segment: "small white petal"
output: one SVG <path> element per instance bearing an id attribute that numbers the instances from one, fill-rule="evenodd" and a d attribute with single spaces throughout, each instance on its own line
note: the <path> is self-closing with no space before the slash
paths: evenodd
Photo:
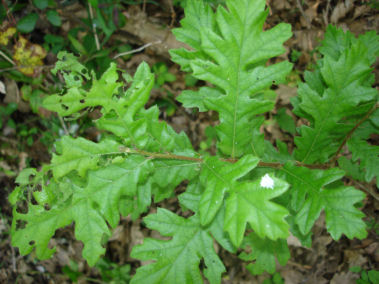
<path id="1" fill-rule="evenodd" d="M 264 188 L 268 188 L 273 189 L 274 187 L 274 180 L 267 174 L 265 174 L 261 179 L 260 186 Z"/>

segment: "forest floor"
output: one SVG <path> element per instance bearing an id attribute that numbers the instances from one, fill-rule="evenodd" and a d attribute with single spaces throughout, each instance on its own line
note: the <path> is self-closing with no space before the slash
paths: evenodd
<path id="1" fill-rule="evenodd" d="M 39 167 L 50 160 L 53 140 L 65 131 L 61 123 L 69 130 L 90 139 L 97 137 L 98 131 L 86 120 L 87 127 L 78 126 L 72 122 L 61 122 L 51 113 L 45 110 L 33 111 L 28 103 L 19 98 L 26 81 L 19 81 L 9 74 L 9 69 L 0 70 L 0 81 L 6 88 L 0 91 L 1 110 L 11 103 L 17 103 L 17 109 L 7 116 L 5 111 L 0 116 L 3 122 L 0 127 L 0 283 L 93 283 L 127 283 L 128 268 L 124 265 L 130 264 L 132 275 L 141 262 L 130 257 L 131 247 L 142 242 L 145 236 L 156 236 L 151 231 L 141 225 L 141 221 L 132 222 L 130 218 L 123 218 L 106 245 L 106 253 L 104 262 L 91 269 L 81 257 L 82 243 L 74 239 L 73 226 L 61 229 L 53 236 L 57 251 L 51 259 L 40 261 L 34 255 L 20 256 L 18 250 L 10 245 L 10 233 L 12 210 L 7 198 L 15 186 L 15 177 L 19 171 L 28 166 Z M 196 147 L 200 147 L 207 126 L 217 124 L 217 115 L 211 112 L 194 114 L 185 110 L 173 99 L 191 84 L 188 77 L 169 58 L 168 50 L 180 46 L 171 33 L 171 29 L 179 26 L 179 22 L 183 15 L 183 9 L 171 0 L 156 1 L 126 5 L 135 1 L 112 1 L 117 3 L 112 12 L 124 16 L 127 23 L 113 31 L 105 45 L 109 53 L 103 64 L 108 64 L 111 58 L 120 51 L 116 46 L 127 45 L 132 49 L 146 46 L 138 52 L 116 59 L 118 66 L 133 73 L 140 62 L 145 61 L 151 66 L 156 66 L 156 73 L 164 82 L 154 88 L 150 104 L 158 104 L 162 110 L 162 118 L 168 121 L 176 131 L 185 131 Z M 281 108 L 291 109 L 290 98 L 296 95 L 296 83 L 303 78 L 304 71 L 311 68 L 317 57 L 315 50 L 322 38 L 328 24 L 334 24 L 357 35 L 379 28 L 379 1 L 329 0 L 268 0 L 269 15 L 264 29 L 270 28 L 283 21 L 292 25 L 293 37 L 285 43 L 287 52 L 278 59 L 288 59 L 295 64 L 290 84 L 275 86 L 278 97 L 274 114 Z M 377 188 L 373 185 L 364 202 L 365 221 L 370 225 L 368 237 L 363 240 L 342 238 L 337 242 L 326 232 L 323 214 L 313 229 L 313 244 L 311 248 L 304 248 L 295 237 L 288 239 L 292 257 L 286 266 L 278 266 L 277 270 L 286 283 L 293 284 L 354 283 L 361 273 L 350 271 L 360 267 L 363 271 L 379 270 L 379 206 Z M 84 1 L 59 1 L 68 4 L 56 7 L 62 22 L 59 28 L 49 25 L 42 14 L 34 31 L 23 35 L 32 43 L 43 45 L 47 34 L 52 34 L 65 38 L 72 29 L 79 28 L 77 36 L 79 41 L 92 32 L 88 27 L 89 13 Z M 262 283 L 270 275 L 252 276 L 238 257 L 220 249 L 219 254 L 228 270 L 223 277 L 222 283 Z M 288 143 L 289 149 L 293 149 L 293 134 L 282 132 L 274 122 L 264 127 L 265 137 L 271 141 L 278 139 Z M 51 86 L 52 81 L 48 73 L 57 56 L 50 50 L 44 60 L 41 85 Z M 11 17 L 15 22 L 34 9 L 28 1 L 19 1 L 25 8 L 14 12 Z M 153 206 L 152 212 L 160 205 L 176 213 L 179 209 L 177 199 L 171 198 Z M 375 66 L 376 79 L 375 86 L 379 87 L 378 61 Z M 371 143 L 379 146 L 379 137 L 373 137 Z M 75 50 L 74 40 L 66 47 Z M 97 36 L 103 41 L 105 34 L 100 31 Z M 175 81 L 170 81 L 173 74 Z M 16 125 L 9 125 L 10 120 Z M 296 121 L 297 126 L 303 122 Z"/>

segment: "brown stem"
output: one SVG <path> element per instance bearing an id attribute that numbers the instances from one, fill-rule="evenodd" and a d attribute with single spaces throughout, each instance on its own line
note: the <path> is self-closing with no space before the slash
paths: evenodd
<path id="1" fill-rule="evenodd" d="M 133 154 L 137 154 L 141 155 L 146 156 L 153 159 L 167 159 L 182 160 L 199 162 L 199 163 L 203 162 L 203 159 L 199 158 L 185 156 L 172 154 L 170 153 L 161 153 L 149 152 L 141 150 L 133 149 L 125 147 L 120 147 L 120 151 L 127 153 Z"/>
<path id="2" fill-rule="evenodd" d="M 357 128 L 366 121 L 373 112 L 378 108 L 378 104 L 375 104 L 370 110 L 348 133 L 345 137 L 343 141 L 339 147 L 336 153 L 330 162 L 330 165 L 334 165 L 337 160 L 340 153 L 347 142 L 351 137 Z"/>
<path id="3" fill-rule="evenodd" d="M 137 154 L 142 155 L 148 157 L 152 159 L 170 159 L 179 160 L 192 161 L 202 163 L 205 161 L 201 158 L 191 157 L 179 155 L 168 153 L 161 153 L 149 152 L 141 150 L 124 147 L 120 147 L 120 151 L 131 154 Z M 270 162 L 264 162 L 260 161 L 258 165 L 260 167 L 267 167 L 279 169 L 284 165 L 282 163 Z M 296 161 L 296 165 L 299 166 L 306 167 L 312 169 L 326 169 L 330 167 L 327 165 L 320 165 L 314 164 L 312 165 L 306 164 Z M 239 160 L 230 158 L 228 159 L 221 159 L 221 160 L 232 163 L 235 163 Z"/>

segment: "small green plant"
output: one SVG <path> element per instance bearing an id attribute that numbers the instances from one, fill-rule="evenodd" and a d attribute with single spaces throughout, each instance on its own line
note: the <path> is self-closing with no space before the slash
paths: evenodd
<path id="1" fill-rule="evenodd" d="M 176 80 L 176 76 L 170 72 L 169 72 L 168 68 L 166 64 L 162 62 L 158 62 L 160 63 L 156 63 L 152 68 L 153 73 L 156 75 L 156 84 L 159 88 L 160 87 L 165 83 L 168 82 L 173 82 Z"/>
<path id="2" fill-rule="evenodd" d="M 7 124 L 11 126 L 15 125 L 15 123 L 12 118 L 9 117 L 17 110 L 17 104 L 15 103 L 10 103 L 5 106 L 0 106 L 0 129 L 4 127 L 5 126 L 5 122 L 7 122 Z"/>
<path id="3" fill-rule="evenodd" d="M 57 27 L 61 27 L 61 19 L 56 9 L 56 2 L 47 0 L 33 0 L 33 5 L 37 8 L 35 12 L 29 13 L 19 20 L 17 24 L 17 30 L 22 33 L 28 33 L 32 32 L 35 28 L 37 21 L 42 14 L 53 26 Z M 12 11 L 13 6 L 9 7 Z M 15 7 L 18 6 L 14 3 Z M 18 7 L 19 10 L 22 7 Z"/>
<path id="4" fill-rule="evenodd" d="M 351 271 L 355 273 L 360 273 L 360 279 L 356 280 L 356 284 L 374 284 L 379 282 L 379 271 L 375 270 L 371 270 L 367 271 L 363 270 L 362 268 L 358 266 L 353 266 L 355 267 L 351 267 L 350 270 Z"/>
<path id="5" fill-rule="evenodd" d="M 118 284 L 125 284 L 129 283 L 131 279 L 130 272 L 130 265 L 127 264 L 125 265 L 120 266 L 112 262 L 105 258 L 101 258 L 95 267 L 99 270 L 102 279 L 105 283 Z"/>
<path id="6" fill-rule="evenodd" d="M 273 111 L 275 103 L 271 86 L 285 81 L 292 68 L 288 60 L 267 66 L 269 59 L 284 53 L 283 43 L 292 36 L 290 25 L 282 23 L 264 32 L 263 25 L 268 14 L 264 0 L 229 0 L 215 11 L 202 1 L 187 1 L 182 27 L 173 31 L 177 38 L 192 48 L 171 50 L 172 59 L 195 78 L 210 83 L 196 91 L 186 90 L 177 98 L 186 108 L 196 108 L 201 112 L 211 110 L 219 114 L 219 124 L 206 134 L 216 138 L 216 155 L 206 152 L 209 140 L 200 152 L 194 149 L 186 133 L 177 133 L 165 122 L 160 120 L 158 106 L 145 107 L 154 84 L 154 75 L 145 62 L 139 66 L 131 82 L 122 81 L 127 77 L 113 62 L 99 79 L 71 54 L 61 52 L 53 73 L 61 72 L 66 82 L 66 90 L 43 99 L 44 107 L 64 117 L 75 118 L 97 106 L 102 115 L 95 123 L 104 134 L 99 142 L 64 135 L 56 144 L 56 151 L 49 165 L 44 165 L 40 171 L 30 168 L 21 172 L 16 181 L 19 185 L 8 198 L 13 206 L 12 244 L 18 247 L 22 256 L 35 250 L 38 259 L 47 259 L 56 251 L 48 245 L 56 230 L 75 222 L 75 237 L 84 243 L 83 256 L 92 267 L 105 252 L 103 241 L 119 223 L 120 217 L 130 215 L 134 221 L 153 204 L 175 195 L 178 184 L 187 188 L 178 198 L 182 211 L 191 211 L 190 217 L 184 217 L 162 208 L 144 218 L 144 223 L 149 229 L 158 231 L 165 239 L 148 238 L 132 249 L 131 257 L 147 262 L 132 278 L 131 283 L 202 283 L 204 277 L 211 283 L 220 283 L 225 267 L 215 249 L 215 243 L 232 254 L 240 250 L 239 257 L 248 263 L 248 269 L 254 274 L 275 273 L 276 259 L 284 266 L 291 256 L 285 239 L 292 233 L 305 245 L 310 246 L 313 226 L 321 213 L 325 211 L 326 229 L 336 241 L 342 236 L 363 239 L 367 234 L 364 214 L 358 209 L 365 197 L 363 192 L 343 183 L 341 179 L 346 176 L 369 183 L 379 175 L 378 147 L 367 142 L 372 133 L 378 133 L 379 112 L 377 108 L 378 91 L 371 86 L 374 80 L 371 67 L 379 52 L 379 37 L 372 31 L 357 38 L 332 26 L 328 28 L 319 51 L 321 56 L 313 72 L 305 72 L 305 82 L 299 84 L 298 95 L 292 102 L 295 114 L 309 122 L 296 130 L 295 149 L 290 153 L 283 142 L 276 141 L 276 148 L 264 138 L 261 128 L 265 121 L 265 113 Z M 16 209 L 26 201 L 29 210 L 23 214 Z"/>

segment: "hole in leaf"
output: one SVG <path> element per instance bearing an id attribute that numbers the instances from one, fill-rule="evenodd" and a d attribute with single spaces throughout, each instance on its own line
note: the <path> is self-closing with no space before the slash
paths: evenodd
<path id="1" fill-rule="evenodd" d="M 62 61 L 66 61 L 67 60 L 66 56 L 63 56 L 62 59 Z"/>
<path id="2" fill-rule="evenodd" d="M 17 220 L 16 223 L 16 230 L 20 230 L 25 228 L 27 223 L 25 220 Z"/>
<path id="3" fill-rule="evenodd" d="M 67 105 L 63 104 L 62 103 L 62 108 L 67 111 L 69 108 Z"/>
<path id="4" fill-rule="evenodd" d="M 34 197 L 34 195 L 31 195 L 31 199 L 30 203 L 34 205 L 38 205 L 38 203 Z"/>
<path id="5" fill-rule="evenodd" d="M 81 98 L 80 103 L 85 103 L 85 101 L 86 100 L 82 99 Z"/>
<path id="6" fill-rule="evenodd" d="M 74 80 L 77 81 L 80 79 L 79 76 L 75 75 L 77 76 L 74 76 Z"/>
<path id="7" fill-rule="evenodd" d="M 206 268 L 206 266 L 204 260 L 205 259 L 201 259 L 199 265 L 200 270 L 202 270 Z"/>
<path id="8" fill-rule="evenodd" d="M 66 92 L 66 88 L 63 88 L 58 94 L 58 96 L 64 96 L 64 95 Z"/>
<path id="9" fill-rule="evenodd" d="M 28 204 L 26 200 L 24 200 L 23 201 L 19 203 L 16 209 L 16 212 L 22 214 L 26 214 L 28 211 Z M 24 193 L 25 199 L 27 198 L 27 192 L 25 191 Z"/>
<path id="10" fill-rule="evenodd" d="M 81 71 L 81 73 L 86 74 L 87 72 L 87 70 L 83 68 Z"/>
<path id="11" fill-rule="evenodd" d="M 29 242 L 29 246 L 30 244 L 31 246 L 35 244 L 35 241 L 33 240 Z"/>
<path id="12" fill-rule="evenodd" d="M 47 212 L 48 211 L 51 209 L 49 204 L 45 203 L 47 204 L 44 204 L 44 208 Z"/>

